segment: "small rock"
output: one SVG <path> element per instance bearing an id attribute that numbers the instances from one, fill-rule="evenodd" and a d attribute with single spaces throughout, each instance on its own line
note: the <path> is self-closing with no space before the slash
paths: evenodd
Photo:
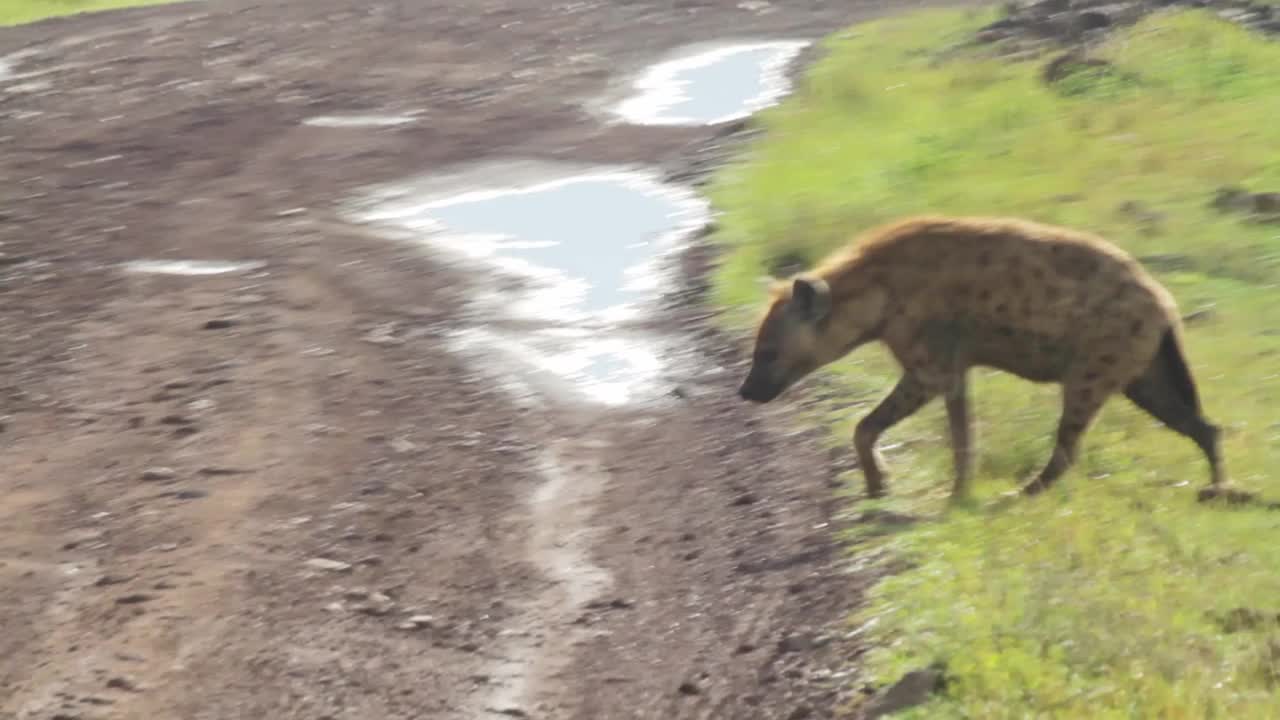
<path id="1" fill-rule="evenodd" d="M 223 318 L 217 318 L 206 321 L 203 326 L 203 329 L 210 330 L 215 330 L 228 329 L 238 324 L 238 322 L 235 318 L 225 317 Z"/>
<path id="2" fill-rule="evenodd" d="M 395 602 L 388 596 L 382 593 L 370 593 L 367 603 L 356 608 L 357 612 L 368 615 L 375 616 L 382 616 L 390 613 L 395 608 Z"/>
<path id="3" fill-rule="evenodd" d="M 127 583 L 137 576 L 123 576 L 106 574 L 100 577 L 93 584 L 98 587 L 103 587 Z"/>
<path id="4" fill-rule="evenodd" d="M 530 715 L 522 709 L 514 707 L 505 708 L 493 710 L 498 714 L 513 717 L 526 718 Z"/>
<path id="5" fill-rule="evenodd" d="M 403 454 L 412 452 L 418 448 L 414 443 L 406 438 L 394 438 L 389 444 L 394 452 Z"/>
<path id="6" fill-rule="evenodd" d="M 780 640 L 779 645 L 779 651 L 783 653 L 804 652 L 813 649 L 816 645 L 814 636 L 811 634 L 789 634 Z"/>
<path id="7" fill-rule="evenodd" d="M 188 500 L 201 499 L 206 497 L 209 495 L 206 491 L 195 489 L 188 489 L 179 491 L 173 494 L 173 497 L 179 500 Z"/>
<path id="8" fill-rule="evenodd" d="M 171 480 L 177 477 L 177 471 L 169 467 L 154 467 L 143 470 L 140 477 L 144 481 L 155 482 Z"/>
<path id="9" fill-rule="evenodd" d="M 116 676 L 107 681 L 106 686 L 108 689 L 119 690 L 127 692 L 138 692 L 139 688 L 132 680 L 121 676 Z"/>
<path id="10" fill-rule="evenodd" d="M 1224 186 L 1215 190 L 1211 205 L 1220 212 L 1241 211 L 1247 212 L 1253 210 L 1253 197 L 1250 192 L 1238 186 Z"/>
<path id="11" fill-rule="evenodd" d="M 205 476 L 225 476 L 250 473 L 251 471 L 247 469 L 217 466 L 208 466 L 198 469 L 198 473 Z"/>
<path id="12" fill-rule="evenodd" d="M 689 696 L 693 696 L 701 694 L 702 690 L 693 680 L 686 680 L 678 686 L 678 693 Z"/>
<path id="13" fill-rule="evenodd" d="M 414 615 L 397 625 L 397 628 L 404 630 L 413 630 L 428 629 L 434 627 L 434 617 L 429 615 Z"/>
<path id="14" fill-rule="evenodd" d="M 325 558 L 313 558 L 306 561 L 304 565 L 311 569 L 342 573 L 351 571 L 352 564 Z"/>
<path id="15" fill-rule="evenodd" d="M 135 593 L 116 598 L 116 604 L 126 605 L 139 604 L 149 602 L 155 599 L 154 595 L 143 593 Z"/>
<path id="16" fill-rule="evenodd" d="M 945 678 L 941 668 L 928 668 L 909 672 L 905 674 L 879 698 L 869 706 L 864 716 L 869 720 L 893 713 L 925 703 L 933 693 L 942 688 Z"/>

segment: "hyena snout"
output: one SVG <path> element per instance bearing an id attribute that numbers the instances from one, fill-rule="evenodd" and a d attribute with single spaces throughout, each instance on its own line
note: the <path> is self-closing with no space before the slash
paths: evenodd
<path id="1" fill-rule="evenodd" d="M 765 378 L 761 378 L 753 368 L 741 385 L 738 391 L 739 397 L 746 401 L 764 404 L 774 399 L 781 393 L 782 387 L 778 384 L 774 383 Z"/>

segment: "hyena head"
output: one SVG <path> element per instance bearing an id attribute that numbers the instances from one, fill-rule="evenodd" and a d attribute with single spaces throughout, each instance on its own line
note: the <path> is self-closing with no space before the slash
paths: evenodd
<path id="1" fill-rule="evenodd" d="M 831 290 L 826 282 L 819 277 L 799 276 L 775 291 L 775 296 L 757 330 L 751 367 L 739 390 L 740 397 L 750 402 L 767 403 L 816 369 L 841 357 L 874 336 L 882 322 L 884 295 L 877 289 L 871 289 L 833 307 Z"/>

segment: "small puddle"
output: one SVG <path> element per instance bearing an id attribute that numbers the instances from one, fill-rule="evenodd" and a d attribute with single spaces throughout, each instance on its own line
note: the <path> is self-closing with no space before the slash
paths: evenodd
<path id="1" fill-rule="evenodd" d="M 791 87 L 785 71 L 788 65 L 810 42 L 793 40 L 708 46 L 694 46 L 677 51 L 673 57 L 651 66 L 634 81 L 631 87 L 633 94 L 615 106 L 612 112 L 627 122 L 646 125 L 692 125 L 715 124 L 741 119 L 777 102 Z"/>
<path id="2" fill-rule="evenodd" d="M 158 274 L 182 276 L 202 276 L 223 274 L 253 270 L 263 267 L 265 263 L 258 261 L 237 262 L 225 261 L 177 260 L 139 260 L 126 263 L 122 267 L 129 272 L 151 274 Z"/>
<path id="3" fill-rule="evenodd" d="M 553 584 L 535 600 L 536 612 L 543 622 L 510 639 L 500 659 L 490 669 L 496 686 L 482 701 L 482 713 L 526 717 L 531 714 L 525 709 L 539 706 L 539 690 L 545 679 L 562 671 L 572 655 L 572 647 L 587 631 L 574 623 L 588 602 L 601 596 L 613 583 L 609 573 L 591 562 L 589 529 L 594 503 L 607 484 L 607 473 L 598 459 L 604 446 L 596 441 L 561 441 L 556 442 L 540 459 L 539 470 L 545 481 L 528 497 L 529 517 L 532 525 L 526 558 Z"/>
<path id="4" fill-rule="evenodd" d="M 521 321 L 528 327 L 518 333 L 477 326 L 461 332 L 458 347 L 481 351 L 493 365 L 494 353 L 520 363 L 526 376 L 548 388 L 572 388 L 591 401 L 612 405 L 634 401 L 662 370 L 652 339 L 625 327 L 662 288 L 662 260 L 708 220 L 708 205 L 688 189 L 663 183 L 652 172 L 630 168 L 594 168 L 542 163 L 514 164 L 475 168 L 447 178 L 431 178 L 383 193 L 358 219 L 392 227 L 495 276 L 476 301 L 493 315 Z M 487 185 L 495 177 L 515 177 L 506 187 Z"/>
<path id="5" fill-rule="evenodd" d="M 315 116 L 304 119 L 302 123 L 309 126 L 333 128 L 363 128 L 390 127 L 414 123 L 418 118 L 408 115 L 351 115 L 349 116 Z"/>

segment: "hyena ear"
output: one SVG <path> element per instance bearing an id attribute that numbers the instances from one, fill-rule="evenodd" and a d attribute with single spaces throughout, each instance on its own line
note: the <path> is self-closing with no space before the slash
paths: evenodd
<path id="1" fill-rule="evenodd" d="M 796 277 L 793 282 L 791 307 L 798 317 L 807 322 L 818 322 L 825 318 L 830 311 L 831 305 L 830 288 L 826 282 L 820 278 L 812 277 Z"/>

